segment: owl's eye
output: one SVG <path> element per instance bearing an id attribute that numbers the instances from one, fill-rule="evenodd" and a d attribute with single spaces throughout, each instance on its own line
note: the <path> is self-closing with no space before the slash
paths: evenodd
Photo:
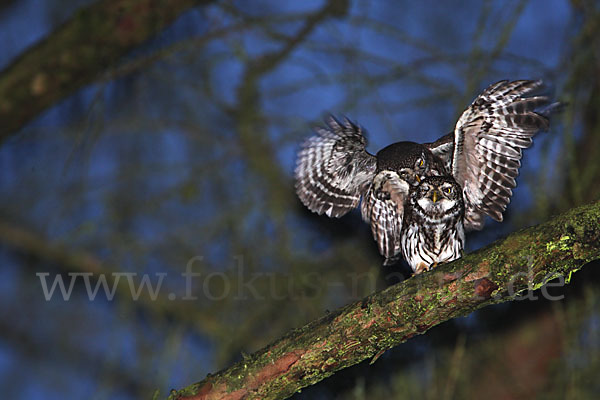
<path id="1" fill-rule="evenodd" d="M 452 188 L 450 187 L 449 186 L 446 190 L 447 195 L 448 194 L 451 194 L 452 192 Z"/>
<path id="2" fill-rule="evenodd" d="M 422 167 L 424 165 L 424 161 L 421 159 L 419 162 L 419 167 Z"/>

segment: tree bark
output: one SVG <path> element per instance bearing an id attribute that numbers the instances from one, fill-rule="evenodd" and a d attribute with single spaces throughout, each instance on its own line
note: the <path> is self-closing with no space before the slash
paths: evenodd
<path id="1" fill-rule="evenodd" d="M 493 304 L 518 299 L 523 293 L 541 288 L 550 280 L 557 278 L 560 283 L 569 283 L 571 275 L 587 263 L 600 258 L 600 201 L 592 204 L 573 209 L 542 224 L 516 232 L 452 263 L 440 266 L 432 271 L 411 278 L 342 308 L 287 334 L 283 337 L 232 366 L 178 391 L 172 390 L 169 400 L 254 399 L 284 399 L 305 387 L 316 383 L 340 370 L 369 358 L 373 361 L 386 350 L 410 339 L 449 319 L 468 314 L 477 309 Z"/>
<path id="2" fill-rule="evenodd" d="M 208 0 L 103 0 L 79 11 L 72 18 L 43 40 L 20 56 L 0 73 L 0 142 L 19 129 L 44 110 L 70 95 L 85 85 L 90 83 L 109 68 L 113 66 L 128 52 L 169 25 L 179 15 L 194 5 L 211 2 Z"/>

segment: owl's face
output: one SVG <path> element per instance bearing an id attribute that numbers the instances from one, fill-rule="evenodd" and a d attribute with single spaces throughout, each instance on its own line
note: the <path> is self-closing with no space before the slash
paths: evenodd
<path id="1" fill-rule="evenodd" d="M 405 165 L 397 171 L 400 177 L 406 181 L 412 186 L 417 186 L 422 179 L 429 173 L 429 167 L 430 169 L 429 161 L 424 153 L 420 154 L 417 154 L 409 159 L 406 160 Z"/>
<path id="2" fill-rule="evenodd" d="M 412 142 L 397 142 L 381 150 L 377 153 L 377 168 L 378 172 L 384 170 L 396 172 L 398 176 L 412 186 L 417 186 L 421 180 L 432 173 L 432 168 L 435 164 L 433 156 L 429 150 L 422 145 Z"/>
<path id="3" fill-rule="evenodd" d="M 463 202 L 461 188 L 452 177 L 430 176 L 423 179 L 411 192 L 411 203 L 425 214 L 433 218 L 438 218 L 447 215 L 453 215 L 461 212 L 463 208 Z"/>

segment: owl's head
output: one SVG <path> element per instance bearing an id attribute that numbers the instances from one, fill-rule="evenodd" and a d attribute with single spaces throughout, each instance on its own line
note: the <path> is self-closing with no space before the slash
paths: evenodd
<path id="1" fill-rule="evenodd" d="M 412 186 L 418 185 L 420 180 L 429 175 L 435 170 L 434 174 L 437 174 L 437 164 L 431 152 L 424 146 L 417 143 L 404 141 L 392 144 L 377 152 L 377 172 L 385 170 L 396 172 L 400 177 Z"/>
<path id="2" fill-rule="evenodd" d="M 430 176 L 424 178 L 418 185 L 411 190 L 410 196 L 410 200 L 412 207 L 420 211 L 427 216 L 440 218 L 443 216 L 452 216 L 464 213 L 464 206 L 461 188 L 451 176 Z"/>

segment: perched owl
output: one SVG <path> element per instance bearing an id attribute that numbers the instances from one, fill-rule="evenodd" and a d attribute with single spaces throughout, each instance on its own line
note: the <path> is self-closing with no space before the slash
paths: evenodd
<path id="1" fill-rule="evenodd" d="M 465 238 L 463 223 L 464 215 L 464 206 L 461 188 L 451 176 L 431 176 L 423 179 L 418 185 L 411 188 L 404 214 L 403 228 L 401 234 L 401 246 L 402 256 L 408 263 L 412 269 L 417 274 L 430 269 L 438 264 L 452 261 L 461 257 Z"/>
<path id="2" fill-rule="evenodd" d="M 546 96 L 524 97 L 541 86 L 541 81 L 512 81 L 501 81 L 490 86 L 463 112 L 452 132 L 431 143 L 398 142 L 384 148 L 375 155 L 368 153 L 362 128 L 346 119 L 341 122 L 330 116 L 326 128 L 317 128 L 316 133 L 303 144 L 298 156 L 295 174 L 297 195 L 311 211 L 333 217 L 340 217 L 356 207 L 363 197 L 361 208 L 363 219 L 370 224 L 380 252 L 386 259 L 385 264 L 392 263 L 400 255 L 404 213 L 411 189 L 427 176 L 450 175 L 460 187 L 464 206 L 464 226 L 465 230 L 482 229 L 486 214 L 499 222 L 510 200 L 519 170 L 522 150 L 532 145 L 532 137 L 540 130 L 549 128 L 548 116 L 558 103 L 550 104 Z"/>
<path id="3" fill-rule="evenodd" d="M 427 148 L 422 145 L 411 142 L 399 142 L 388 146 L 377 153 L 376 157 L 376 167 L 372 183 L 368 189 L 361 205 L 361 212 L 364 220 L 371 225 L 373 235 L 378 245 L 380 253 L 385 257 L 385 265 L 395 263 L 401 250 L 401 245 L 400 241 L 403 224 L 404 209 L 411 187 L 418 185 L 419 181 L 430 175 L 439 175 L 444 172 L 444 167 L 432 154 Z"/>

